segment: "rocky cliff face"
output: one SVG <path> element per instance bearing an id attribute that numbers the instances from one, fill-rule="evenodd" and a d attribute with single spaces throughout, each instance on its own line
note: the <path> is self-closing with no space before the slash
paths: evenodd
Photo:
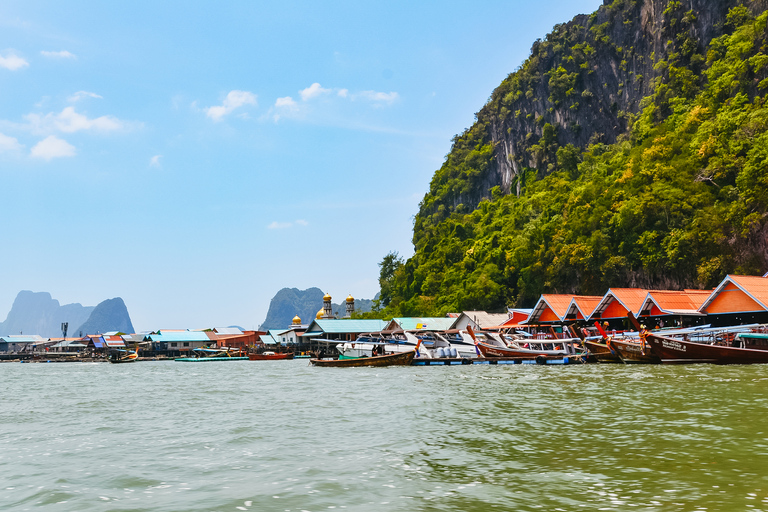
<path id="1" fill-rule="evenodd" d="M 433 216 L 431 223 L 442 220 L 452 211 L 470 211 L 484 198 L 491 199 L 494 193 L 519 195 L 531 176 L 541 177 L 554 171 L 574 168 L 580 152 L 594 143 L 610 144 L 628 135 L 628 126 L 650 100 L 659 103 L 661 115 L 673 107 L 664 103 L 666 90 L 679 95 L 682 89 L 700 81 L 708 44 L 728 28 L 727 12 L 740 2 L 736 0 L 608 0 L 592 15 L 581 15 L 555 28 L 546 38 L 533 43 L 530 57 L 493 92 L 489 101 L 478 113 L 475 125 L 455 137 L 453 149 L 442 168 L 437 172 L 421 205 L 419 217 Z M 754 13 L 768 8 L 768 0 L 743 2 Z"/>
<path id="2" fill-rule="evenodd" d="M 321 289 L 314 287 L 304 290 L 293 288 L 283 288 L 272 298 L 266 318 L 260 327 L 261 330 L 278 329 L 284 329 L 290 327 L 294 316 L 299 315 L 303 324 L 307 325 L 315 318 L 318 311 L 323 305 L 324 294 Z M 355 303 L 356 312 L 366 312 L 372 309 L 372 300 L 358 299 Z M 345 304 L 332 303 L 332 311 L 340 317 L 345 316 Z"/>
<path id="3" fill-rule="evenodd" d="M 128 312 L 122 299 L 118 298 L 105 301 L 96 306 L 84 307 L 78 303 L 61 305 L 46 292 L 21 291 L 17 296 L 5 322 L 0 323 L 0 335 L 27 334 L 37 334 L 45 338 L 62 336 L 61 325 L 64 321 L 68 323 L 67 337 L 77 337 L 81 331 L 85 334 L 93 334 L 114 331 L 133 333 L 133 327 Z"/>
<path id="4" fill-rule="evenodd" d="M 82 335 L 95 334 L 116 331 L 128 334 L 134 333 L 134 329 L 126 307 L 123 300 L 118 297 L 101 302 L 94 308 L 86 322 L 71 332 L 73 336 L 79 336 L 82 331 Z"/>
<path id="5" fill-rule="evenodd" d="M 0 324 L 0 335 L 37 334 L 46 337 L 61 337 L 61 325 L 64 321 L 69 323 L 68 337 L 72 335 L 73 329 L 87 320 L 94 308 L 93 306 L 85 307 L 77 303 L 61 305 L 58 300 L 52 299 L 50 293 L 44 292 L 20 291 L 16 298 L 6 320 Z"/>

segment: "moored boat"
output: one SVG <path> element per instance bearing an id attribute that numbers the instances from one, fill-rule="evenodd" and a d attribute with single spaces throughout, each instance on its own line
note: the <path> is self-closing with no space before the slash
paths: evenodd
<path id="1" fill-rule="evenodd" d="M 310 363 L 315 366 L 336 367 L 363 367 L 368 366 L 372 367 L 395 366 L 410 366 L 419 349 L 421 342 L 419 341 L 414 349 L 406 352 L 402 352 L 364 357 L 337 359 L 310 359 Z"/>
<path id="2" fill-rule="evenodd" d="M 248 359 L 252 361 L 271 360 L 286 360 L 295 358 L 293 352 L 279 352 L 268 351 L 260 353 L 248 353 Z"/>
<path id="3" fill-rule="evenodd" d="M 584 352 L 579 350 L 575 347 L 582 340 L 576 339 L 526 340 L 516 341 L 504 337 L 498 338 L 487 336 L 482 341 L 469 325 L 467 329 L 481 355 L 486 358 L 506 358 L 535 359 L 539 357 L 555 357 L 584 356 Z"/>
<path id="4" fill-rule="evenodd" d="M 677 364 L 706 363 L 723 365 L 728 364 L 768 364 L 768 336 L 760 335 L 763 333 L 745 332 L 735 333 L 726 331 L 724 336 L 718 336 L 708 343 L 697 342 L 686 339 L 688 333 L 673 337 L 648 331 L 640 326 L 633 314 L 627 313 L 630 319 L 640 331 L 640 335 L 650 347 L 651 351 L 665 364 Z"/>
<path id="5" fill-rule="evenodd" d="M 138 360 L 138 349 L 131 350 L 125 349 L 113 349 L 109 352 L 107 360 L 111 363 L 117 364 L 126 363 L 130 363 L 134 362 Z"/>

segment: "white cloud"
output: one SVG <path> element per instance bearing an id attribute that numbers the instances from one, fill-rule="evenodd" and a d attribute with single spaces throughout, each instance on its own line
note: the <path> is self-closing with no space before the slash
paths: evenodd
<path id="1" fill-rule="evenodd" d="M 64 140 L 51 135 L 39 142 L 31 149 L 30 156 L 34 158 L 40 158 L 49 161 L 54 158 L 75 156 L 76 152 L 75 147 L 71 145 Z"/>
<path id="2" fill-rule="evenodd" d="M 293 108 L 297 107 L 297 103 L 289 96 L 283 97 L 277 99 L 275 103 L 275 107 L 280 108 Z"/>
<path id="3" fill-rule="evenodd" d="M 206 111 L 206 115 L 218 123 L 221 119 L 226 115 L 232 112 L 236 109 L 245 105 L 250 105 L 257 106 L 257 97 L 252 93 L 247 91 L 233 90 L 229 92 L 224 100 L 222 105 L 218 106 L 213 106 L 203 109 Z"/>
<path id="4" fill-rule="evenodd" d="M 340 89 L 337 91 L 337 95 L 342 98 L 346 98 L 347 97 L 349 92 L 348 89 Z"/>
<path id="5" fill-rule="evenodd" d="M 12 53 L 9 53 L 5 56 L 0 55 L 0 68 L 5 68 L 9 70 L 14 71 L 19 69 L 30 65 L 24 58 L 19 57 Z"/>
<path id="6" fill-rule="evenodd" d="M 60 51 L 40 51 L 41 55 L 46 56 L 44 57 L 58 58 L 77 59 L 76 55 L 75 55 L 68 51 L 64 50 Z"/>
<path id="7" fill-rule="evenodd" d="M 126 123 L 112 116 L 103 116 L 96 118 L 90 119 L 86 116 L 75 111 L 75 107 L 70 106 L 63 109 L 61 113 L 57 114 L 51 113 L 42 116 L 38 114 L 29 114 L 25 117 L 30 123 L 35 133 L 45 133 L 56 130 L 66 133 L 72 133 L 83 130 L 88 130 L 102 132 L 106 132 L 119 130 L 127 128 Z"/>
<path id="8" fill-rule="evenodd" d="M 307 226 L 309 223 L 305 220 L 299 219 L 294 222 L 281 222 L 275 221 L 268 225 L 266 229 L 286 229 L 291 228 L 295 225 L 303 226 Z"/>
<path id="9" fill-rule="evenodd" d="M 90 98 L 103 99 L 103 97 L 95 93 L 86 91 L 79 91 L 74 94 L 68 98 L 69 103 L 74 103 L 84 98 Z"/>
<path id="10" fill-rule="evenodd" d="M 160 160 L 162 157 L 162 155 L 155 155 L 151 157 L 149 165 L 150 167 L 161 168 Z"/>
<path id="11" fill-rule="evenodd" d="M 307 101 L 318 96 L 332 92 L 331 89 L 323 89 L 319 83 L 315 82 L 309 87 L 298 92 L 299 93 L 303 101 Z"/>
<path id="12" fill-rule="evenodd" d="M 5 134 L 0 133 L 0 153 L 8 151 L 12 151 L 21 149 L 23 147 L 16 138 L 4 135 Z"/>
<path id="13" fill-rule="evenodd" d="M 360 98 L 371 101 L 377 103 L 386 103 L 390 104 L 398 100 L 399 96 L 397 92 L 390 92 L 388 93 L 372 91 L 363 91 L 356 94 L 354 98 Z"/>

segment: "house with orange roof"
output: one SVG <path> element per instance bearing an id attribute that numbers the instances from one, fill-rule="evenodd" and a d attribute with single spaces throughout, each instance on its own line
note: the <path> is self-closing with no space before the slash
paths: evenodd
<path id="1" fill-rule="evenodd" d="M 590 321 L 608 322 L 609 328 L 616 329 L 629 327 L 629 321 L 626 314 L 630 311 L 635 315 L 640 310 L 648 291 L 640 288 L 610 288 L 595 308 L 589 318 Z"/>
<path id="2" fill-rule="evenodd" d="M 574 296 L 565 294 L 543 294 L 537 302 L 532 311 L 526 323 L 529 324 L 560 324 L 564 322 L 568 308 Z"/>
<path id="3" fill-rule="evenodd" d="M 700 308 L 700 312 L 707 314 L 707 321 L 714 326 L 757 323 L 768 323 L 768 277 L 727 275 L 704 302 Z"/>
<path id="4" fill-rule="evenodd" d="M 699 290 L 687 289 L 682 291 L 664 290 L 649 291 L 640 309 L 634 313 L 642 322 L 651 327 L 663 327 L 700 325 L 706 322 L 706 315 L 699 310 L 702 305 L 712 292 L 711 290 Z"/>
<path id="5" fill-rule="evenodd" d="M 603 296 L 573 296 L 573 297 L 566 310 L 564 321 L 584 321 L 588 319 L 597 306 L 602 300 Z"/>

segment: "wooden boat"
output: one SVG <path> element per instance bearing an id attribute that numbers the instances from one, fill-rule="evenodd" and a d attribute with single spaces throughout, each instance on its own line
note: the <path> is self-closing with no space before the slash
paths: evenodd
<path id="1" fill-rule="evenodd" d="M 584 344 L 587 350 L 595 359 L 598 363 L 621 363 L 622 361 L 618 354 L 611 350 L 611 349 L 606 343 L 595 340 L 585 339 Z"/>
<path id="2" fill-rule="evenodd" d="M 486 358 L 504 358 L 535 359 L 540 356 L 553 357 L 583 356 L 584 354 L 575 348 L 574 344 L 581 341 L 576 339 L 525 340 L 522 345 L 515 341 L 506 340 L 502 341 L 488 337 L 482 342 L 469 325 L 467 329 L 481 355 Z"/>
<path id="3" fill-rule="evenodd" d="M 244 360 L 248 360 L 248 356 L 242 355 L 242 351 L 222 347 L 214 349 L 210 348 L 197 348 L 192 351 L 195 355 L 195 357 L 180 357 L 175 359 L 175 361 L 182 362 L 222 361 Z"/>
<path id="4" fill-rule="evenodd" d="M 108 355 L 108 361 L 115 364 L 128 363 L 134 362 L 138 360 L 138 353 L 137 349 L 132 350 L 122 349 L 111 349 Z"/>
<path id="5" fill-rule="evenodd" d="M 293 352 L 274 352 L 268 351 L 261 353 L 248 353 L 248 359 L 252 361 L 271 360 L 286 360 L 295 358 Z"/>
<path id="6" fill-rule="evenodd" d="M 706 343 L 695 342 L 687 340 L 683 337 L 672 337 L 650 332 L 640 326 L 631 311 L 628 316 L 638 329 L 653 353 L 665 364 L 682 364 L 699 363 L 722 364 L 768 364 L 768 339 L 764 338 L 756 333 L 740 333 L 718 342 Z"/>
<path id="7" fill-rule="evenodd" d="M 615 337 L 606 343 L 615 351 L 622 362 L 626 364 L 657 364 L 661 363 L 660 358 L 654 353 L 650 349 L 646 342 L 642 341 L 635 341 L 628 339 L 619 339 Z"/>
<path id="8" fill-rule="evenodd" d="M 415 349 L 410 351 L 390 354 L 367 357 L 336 359 L 310 359 L 311 364 L 316 366 L 337 367 L 363 367 L 368 366 L 372 367 L 395 366 L 407 366 L 411 365 L 419 349 L 421 342 L 418 342 Z"/>
<path id="9" fill-rule="evenodd" d="M 662 363 L 669 364 L 703 363 L 720 364 L 768 364 L 768 350 L 763 347 L 756 347 L 739 341 L 734 343 L 744 344 L 741 346 L 734 346 L 697 343 L 680 339 L 670 338 L 652 333 L 647 333 L 646 339 L 652 351 L 660 357 Z"/>

